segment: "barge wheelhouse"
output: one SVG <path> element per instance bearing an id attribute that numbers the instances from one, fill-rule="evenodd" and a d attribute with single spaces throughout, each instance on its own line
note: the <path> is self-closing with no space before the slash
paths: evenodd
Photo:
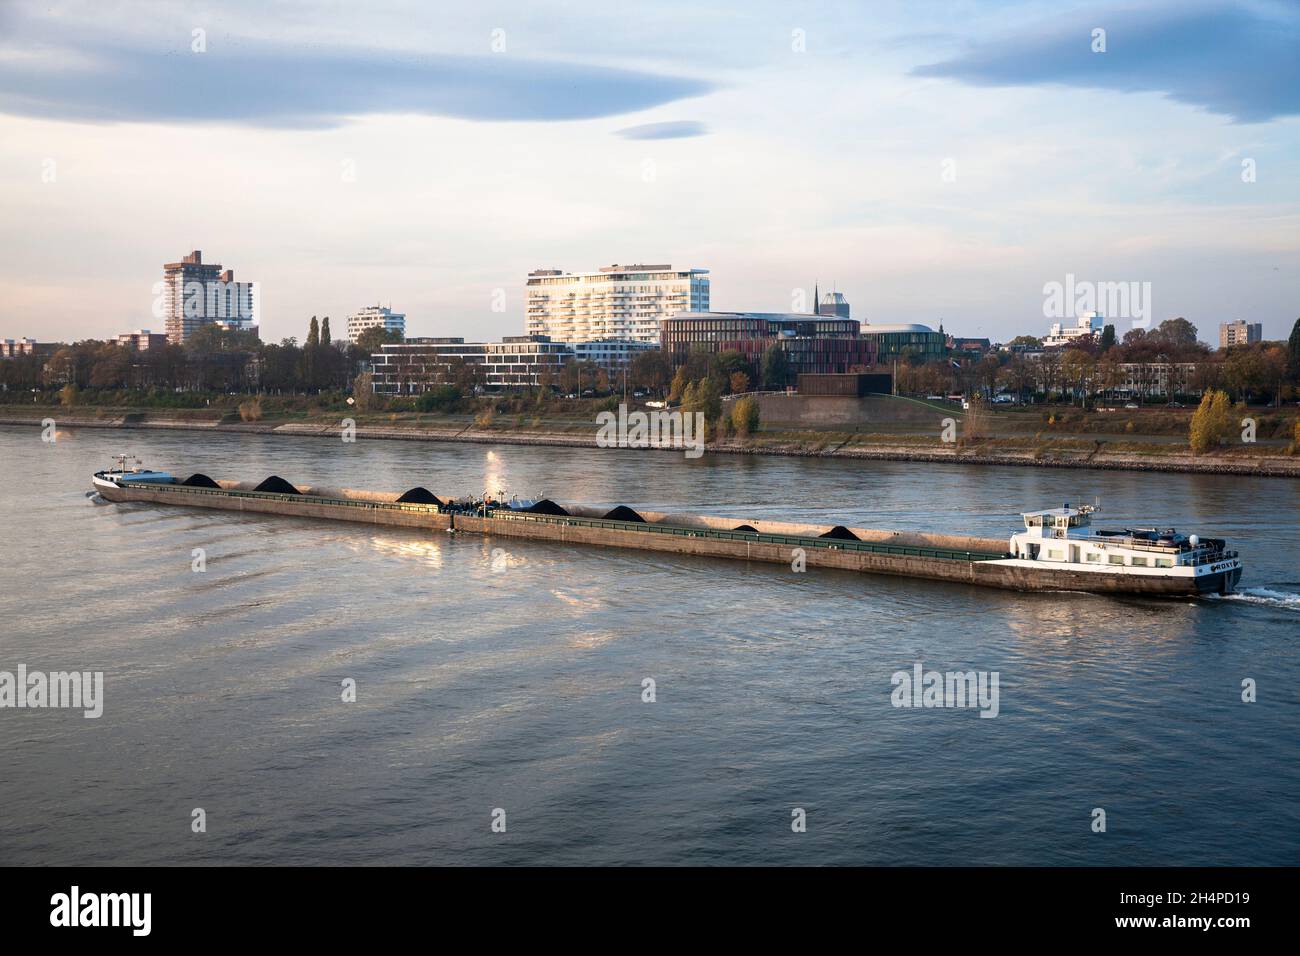
<path id="1" fill-rule="evenodd" d="M 1067 504 L 1060 508 L 1021 513 L 1026 530 L 1011 535 L 1009 564 L 1022 567 L 1055 568 L 1088 574 L 1127 576 L 1151 579 L 1152 590 L 1168 590 L 1186 593 L 1223 593 L 1232 591 L 1240 579 L 1243 567 L 1238 552 L 1227 549 L 1225 539 L 1182 534 L 1171 528 L 1126 528 L 1118 531 L 1091 528 L 1092 506 L 1071 507 Z"/>

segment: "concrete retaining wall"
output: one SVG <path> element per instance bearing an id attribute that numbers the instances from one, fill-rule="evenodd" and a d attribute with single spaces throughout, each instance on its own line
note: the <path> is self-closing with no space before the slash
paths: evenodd
<path id="1" fill-rule="evenodd" d="M 764 424 L 815 427 L 848 426 L 853 427 L 875 424 L 932 424 L 936 437 L 942 427 L 940 423 L 944 413 L 916 402 L 888 396 L 820 396 L 793 394 L 764 393 L 759 396 L 760 419 Z M 962 417 L 959 408 L 955 417 Z"/>

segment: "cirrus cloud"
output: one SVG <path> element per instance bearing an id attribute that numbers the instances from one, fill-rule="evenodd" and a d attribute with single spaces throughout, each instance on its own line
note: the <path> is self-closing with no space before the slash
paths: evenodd
<path id="1" fill-rule="evenodd" d="M 1132 92 L 1163 92 L 1170 98 L 1245 122 L 1262 122 L 1300 112 L 1300 17 L 1294 8 L 1256 3 L 1208 2 L 1184 3 L 1143 10 L 1112 8 L 1084 16 L 1074 13 L 993 41 L 988 39 L 955 58 L 915 68 L 912 75 L 953 79 L 976 86 L 1025 86 L 1051 84 Z M 1105 30 L 1105 52 L 1092 52 L 1094 29 Z"/>
<path id="2" fill-rule="evenodd" d="M 0 75 L 0 113 L 83 122 L 224 122 L 271 128 L 326 128 L 369 114 L 417 114 L 489 121 L 559 121 L 598 118 L 642 110 L 708 92 L 712 85 L 699 79 L 652 72 L 502 55 L 428 55 L 319 46 L 299 47 L 262 41 L 224 41 L 205 52 L 159 48 L 48 46 L 37 55 L 17 55 L 16 49 L 1 50 Z"/>
<path id="3" fill-rule="evenodd" d="M 639 125 L 617 130 L 615 134 L 627 139 L 640 140 L 658 140 L 686 138 L 708 134 L 708 129 L 704 124 L 697 121 L 667 121 Z"/>

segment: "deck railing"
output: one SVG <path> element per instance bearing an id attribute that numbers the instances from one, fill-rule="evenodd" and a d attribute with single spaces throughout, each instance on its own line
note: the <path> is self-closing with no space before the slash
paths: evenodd
<path id="1" fill-rule="evenodd" d="M 1084 542 L 1101 546 L 1103 550 L 1109 547 L 1128 549 L 1173 557 L 1188 556 L 1181 562 L 1182 566 L 1195 566 L 1208 563 L 1213 563 L 1237 556 L 1237 552 L 1219 551 L 1208 550 L 1207 546 L 1203 544 L 1194 549 L 1190 548 L 1184 549 L 1177 545 L 1161 545 L 1148 541 L 1143 541 L 1117 536 L 1105 536 L 1092 535 L 1061 539 L 1070 542 Z"/>

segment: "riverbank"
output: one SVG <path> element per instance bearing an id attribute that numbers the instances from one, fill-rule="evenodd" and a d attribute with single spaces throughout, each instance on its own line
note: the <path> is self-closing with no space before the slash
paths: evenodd
<path id="1" fill-rule="evenodd" d="M 1300 457 L 1289 455 L 1285 447 L 1256 445 L 1193 456 L 1185 443 L 1140 440 L 1113 441 L 1074 436 L 1003 437 L 948 443 L 927 435 L 824 431 L 811 432 L 763 430 L 753 437 L 709 442 L 705 451 L 713 453 L 1060 468 L 1224 474 L 1275 477 L 1300 477 Z M 357 415 L 355 433 L 357 439 L 518 444 L 598 449 L 595 423 L 566 421 L 496 422 L 489 424 L 439 419 L 437 415 Z M 48 409 L 15 415 L 16 409 L 0 415 L 0 425 L 39 427 L 44 419 L 54 419 L 60 431 L 82 428 L 187 430 L 211 433 L 245 433 L 297 437 L 340 437 L 341 419 L 242 422 L 197 411 L 181 415 L 91 409 L 71 415 Z"/>

